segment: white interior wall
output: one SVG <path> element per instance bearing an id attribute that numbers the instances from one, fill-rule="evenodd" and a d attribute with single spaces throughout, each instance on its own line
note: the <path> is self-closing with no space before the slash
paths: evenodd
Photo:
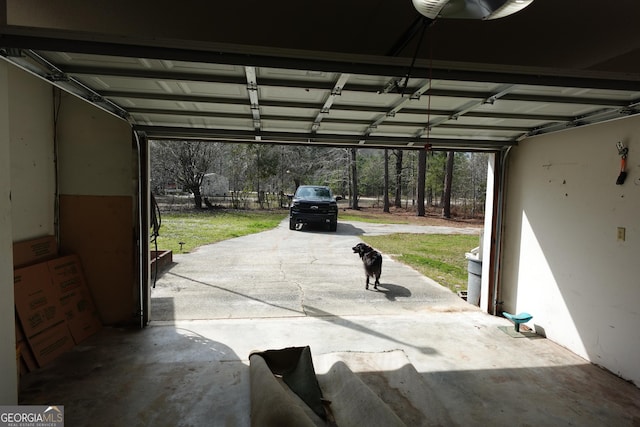
<path id="1" fill-rule="evenodd" d="M 131 127 L 128 122 L 107 113 L 68 93 L 62 93 L 62 111 L 58 125 L 59 157 L 61 166 L 59 171 L 60 193 L 70 195 L 132 196 L 132 145 Z"/>
<path id="2" fill-rule="evenodd" d="M 640 272 L 638 258 L 640 250 L 640 118 L 634 117 L 528 139 L 511 151 L 508 169 L 507 201 L 502 269 L 502 289 L 503 310 L 509 312 L 527 312 L 533 315 L 532 325 L 550 339 L 622 377 L 640 385 L 640 365 L 637 360 L 640 349 L 640 312 L 639 308 Z M 624 185 L 615 185 L 620 169 L 620 159 L 616 146 L 619 140 L 629 147 L 627 178 Z M 617 237 L 617 227 L 625 227 L 626 240 L 620 241 Z"/>
<path id="3" fill-rule="evenodd" d="M 13 268 L 11 198 L 10 153 L 9 100 L 8 96 L 9 88 L 9 65 L 5 62 L 0 60 L 0 295 L 0 342 L 4 343 L 0 347 L 0 405 L 17 405 L 17 373 L 15 349 L 15 322 L 14 311 Z"/>
<path id="4" fill-rule="evenodd" d="M 53 95 L 52 88 L 49 84 L 14 67 L 10 67 L 9 72 L 10 85 L 9 90 L 11 137 L 12 218 L 13 242 L 54 234 L 55 173 L 53 137 L 54 133 L 53 112 Z"/>
<path id="5" fill-rule="evenodd" d="M 2 376 L 0 383 L 0 403 L 13 404 L 17 401 L 17 372 L 15 352 L 15 321 L 13 303 L 13 242 L 54 234 L 54 211 L 55 175 L 53 157 L 53 135 L 52 92 L 50 85 L 2 61 L 0 72 L 0 83 L 2 87 L 0 99 L 0 157 L 2 176 L 0 189 L 3 195 L 0 211 L 0 260 L 2 302 L 0 324 L 0 338 L 2 343 L 0 361 Z"/>

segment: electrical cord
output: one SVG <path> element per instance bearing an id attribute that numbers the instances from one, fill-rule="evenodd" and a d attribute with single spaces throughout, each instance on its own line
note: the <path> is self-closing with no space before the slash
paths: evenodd
<path id="1" fill-rule="evenodd" d="M 401 96 L 404 96 L 410 78 L 414 68 L 416 60 L 418 56 L 423 39 L 426 31 L 435 21 L 427 19 L 422 19 L 421 24 L 422 22 L 420 35 L 417 44 L 412 60 L 411 64 L 405 76 L 404 85 L 400 88 L 401 92 L 400 91 Z M 429 82 L 431 82 L 431 76 L 429 76 Z"/>
<path id="2" fill-rule="evenodd" d="M 59 149 L 58 132 L 58 126 L 59 118 L 62 102 L 62 97 L 61 90 L 54 86 L 52 94 L 53 104 L 53 152 L 54 174 L 54 232 L 57 246 L 60 247 L 60 201 L 59 178 L 59 170 L 58 153 Z"/>
<path id="3" fill-rule="evenodd" d="M 162 222 L 160 209 L 152 192 L 151 194 L 151 202 L 152 206 L 151 215 L 151 226 L 152 230 L 150 236 L 150 241 L 154 243 L 155 249 L 155 259 L 154 263 L 155 267 L 154 277 L 153 288 L 155 288 L 158 275 L 158 250 L 157 237 L 159 236 L 159 232 Z"/>

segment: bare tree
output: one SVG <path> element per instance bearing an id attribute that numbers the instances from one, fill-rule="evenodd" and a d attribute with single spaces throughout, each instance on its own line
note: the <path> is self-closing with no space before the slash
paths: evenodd
<path id="1" fill-rule="evenodd" d="M 261 208 L 264 207 L 265 199 L 265 192 L 267 189 L 267 182 L 272 178 L 277 177 L 279 158 L 280 157 L 274 145 L 256 143 L 258 144 L 250 144 L 246 146 L 246 151 L 249 158 L 250 166 L 248 170 L 248 177 L 252 182 L 253 190 L 255 190 L 258 197 L 258 202 Z"/>
<path id="2" fill-rule="evenodd" d="M 394 206 L 398 208 L 402 207 L 402 184 L 403 162 L 403 150 L 399 149 L 393 151 L 396 158 L 395 167 L 395 191 Z"/>
<path id="3" fill-rule="evenodd" d="M 479 208 L 482 212 L 484 209 L 484 204 L 486 197 L 487 171 L 488 169 L 488 155 L 485 153 L 471 153 L 471 158 L 469 163 L 470 171 L 473 205 L 471 215 L 475 216 Z"/>
<path id="4" fill-rule="evenodd" d="M 283 181 L 284 191 L 290 191 L 293 193 L 301 184 L 312 184 L 314 179 L 314 174 L 325 165 L 321 156 L 325 151 L 320 151 L 317 147 L 299 146 L 283 147 L 283 152 L 282 159 L 284 172 Z"/>
<path id="5" fill-rule="evenodd" d="M 385 148 L 384 153 L 384 186 L 383 193 L 384 191 L 383 200 L 383 212 L 390 213 L 389 188 L 389 166 L 388 168 L 389 158 L 388 149 Z"/>
<path id="6" fill-rule="evenodd" d="M 357 156 L 357 148 L 351 148 L 351 178 L 352 184 L 351 199 L 351 205 L 352 209 L 359 209 L 358 202 L 358 185 L 357 162 L 356 164 Z"/>
<path id="7" fill-rule="evenodd" d="M 452 183 L 453 179 L 454 159 L 454 151 L 448 151 L 447 154 L 444 191 L 443 196 L 443 216 L 446 218 L 451 218 L 451 205 Z"/>
<path id="8" fill-rule="evenodd" d="M 170 152 L 166 141 L 150 141 L 150 186 L 152 191 L 156 194 L 164 194 L 166 190 L 174 187 L 177 183 L 175 162 L 168 153 Z"/>
<path id="9" fill-rule="evenodd" d="M 203 179 L 213 164 L 215 147 L 214 143 L 199 141 L 167 141 L 161 143 L 152 145 L 152 150 L 157 150 L 156 154 L 152 155 L 152 170 L 162 170 L 166 180 L 168 176 L 172 176 L 179 188 L 191 192 L 194 196 L 195 208 L 202 208 L 202 198 L 200 190 Z M 154 161 L 159 163 L 155 166 L 153 166 Z"/>
<path id="10" fill-rule="evenodd" d="M 446 166 L 446 152 L 433 152 L 428 156 L 427 163 L 428 172 L 426 178 L 426 187 L 427 185 L 426 194 L 426 201 L 428 206 L 442 205 L 442 200 L 444 189 L 444 185 Z"/>
<path id="11" fill-rule="evenodd" d="M 426 148 L 419 151 L 418 169 L 417 188 L 417 216 L 425 216 L 425 182 L 426 174 L 427 152 Z"/>
<path id="12" fill-rule="evenodd" d="M 209 143 L 198 141 L 190 141 L 181 143 L 176 151 L 176 156 L 178 160 L 178 179 L 185 189 L 193 193 L 194 197 L 194 203 L 196 208 L 202 208 L 202 202 L 201 187 L 203 179 L 213 162 Z"/>

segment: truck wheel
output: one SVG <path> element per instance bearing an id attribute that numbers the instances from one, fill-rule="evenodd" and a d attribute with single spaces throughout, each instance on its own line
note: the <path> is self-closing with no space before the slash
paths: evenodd
<path id="1" fill-rule="evenodd" d="M 291 230 L 295 230 L 296 228 L 296 221 L 292 218 L 290 218 L 289 225 L 289 229 Z"/>

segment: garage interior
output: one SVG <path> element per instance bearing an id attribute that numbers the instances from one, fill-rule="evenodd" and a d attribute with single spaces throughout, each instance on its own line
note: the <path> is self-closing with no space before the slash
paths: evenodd
<path id="1" fill-rule="evenodd" d="M 485 241 L 481 309 L 488 313 L 532 311 L 550 340 L 638 387 L 640 376 L 636 356 L 640 348 L 637 268 L 640 228 L 636 216 L 640 203 L 640 132 L 640 35 L 634 28 L 640 5 L 628 0 L 606 9 L 571 0 L 560 2 L 536 0 L 517 14 L 496 20 L 424 19 L 409 1 L 333 2 L 301 6 L 298 2 L 225 4 L 224 8 L 189 0 L 176 7 L 145 1 L 89 5 L 80 0 L 67 1 L 64 8 L 41 0 L 1 0 L 0 5 L 0 158 L 2 205 L 0 217 L 2 292 L 13 296 L 13 243 L 49 235 L 55 236 L 61 254 L 79 254 L 102 322 L 105 326 L 146 326 L 149 320 L 149 286 L 147 154 L 149 139 L 183 139 L 417 150 L 485 151 L 493 154 L 490 167 Z M 18 401 L 15 373 L 15 323 L 13 298 L 3 298 L 0 323 L 2 380 L 0 403 L 12 405 Z M 620 172 L 619 142 L 628 150 L 627 180 L 619 186 L 615 181 Z M 625 239 L 615 237 L 618 228 L 626 229 Z"/>

